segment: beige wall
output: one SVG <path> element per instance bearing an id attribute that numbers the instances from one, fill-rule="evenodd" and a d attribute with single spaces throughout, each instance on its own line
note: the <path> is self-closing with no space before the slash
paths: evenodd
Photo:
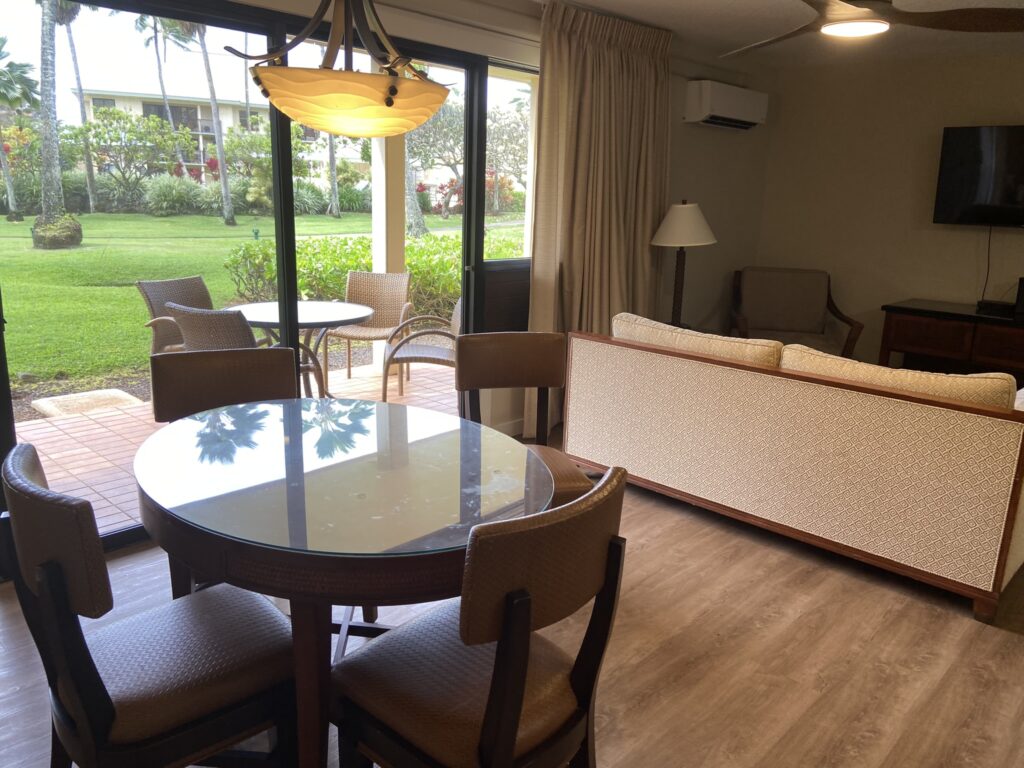
<path id="1" fill-rule="evenodd" d="M 758 264 L 822 268 L 832 272 L 834 297 L 842 310 L 867 324 L 856 357 L 873 361 L 877 358 L 883 315 L 879 308 L 884 303 L 914 297 L 973 302 L 981 295 L 988 230 L 980 227 L 958 227 L 932 224 L 932 210 L 943 126 L 979 124 L 1024 124 L 1024 60 L 1018 57 L 948 61 L 885 61 L 779 71 L 774 86 L 764 201 L 757 257 Z M 1024 275 L 1024 231 L 995 229 L 992 239 L 992 272 L 987 297 L 1012 298 L 1018 276 Z"/>
<path id="2" fill-rule="evenodd" d="M 765 80 L 732 71 L 710 70 L 704 65 L 677 62 L 673 85 L 673 104 L 670 189 L 672 202 L 698 202 L 718 240 L 716 245 L 688 249 L 682 320 L 699 329 L 727 330 L 729 284 L 733 270 L 753 262 L 757 245 L 765 180 L 765 162 L 769 135 L 766 125 L 746 131 L 683 123 L 687 78 L 718 80 L 743 87 L 767 90 Z M 661 248 L 658 319 L 668 320 L 670 314 L 674 275 L 675 249 Z"/>

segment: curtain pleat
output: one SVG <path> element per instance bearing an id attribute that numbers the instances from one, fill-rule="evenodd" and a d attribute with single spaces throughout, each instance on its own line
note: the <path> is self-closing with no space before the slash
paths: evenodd
<path id="1" fill-rule="evenodd" d="M 655 303 L 655 260 L 649 243 L 667 207 L 670 116 L 669 32 L 550 1 L 544 11 L 542 26 L 530 319 L 530 330 L 611 332 L 611 317 L 625 310 L 650 317 Z M 533 425 L 530 406 L 525 424 Z"/>

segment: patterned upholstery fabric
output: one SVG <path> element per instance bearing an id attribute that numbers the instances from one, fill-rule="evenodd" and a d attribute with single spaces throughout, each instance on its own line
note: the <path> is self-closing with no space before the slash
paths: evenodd
<path id="1" fill-rule="evenodd" d="M 560 450 L 547 446 L 531 444 L 526 447 L 537 455 L 552 474 L 554 487 L 554 491 L 550 507 L 557 507 L 568 503 L 582 496 L 593 488 L 593 483 L 573 461 Z"/>
<path id="2" fill-rule="evenodd" d="M 1013 408 L 1016 391 L 1016 382 L 1013 376 L 1003 373 L 988 373 L 964 375 L 934 373 L 891 368 L 852 360 L 827 354 L 801 345 L 787 345 L 782 352 L 781 368 L 820 375 L 909 392 L 915 392 L 965 403 L 1001 408 Z"/>
<path id="3" fill-rule="evenodd" d="M 80 616 L 97 618 L 108 612 L 114 604 L 105 560 L 91 504 L 86 500 L 49 491 L 46 478 L 34 446 L 22 444 L 13 448 L 2 465 L 3 485 L 11 520 L 12 532 L 22 577 L 31 590 L 36 591 L 36 568 L 47 562 L 55 562 L 60 565 L 67 587 L 71 609 Z"/>
<path id="4" fill-rule="evenodd" d="M 620 339 L 667 347 L 694 354 L 706 355 L 751 364 L 778 367 L 783 345 L 781 342 L 755 338 L 747 339 L 723 336 L 682 329 L 628 313 L 621 313 L 613 318 L 613 336 Z"/>
<path id="5" fill-rule="evenodd" d="M 808 382 L 586 339 L 573 338 L 565 434 L 565 452 L 602 464 L 624 466 L 631 475 L 972 587 L 992 590 L 1024 431 L 1024 423 L 1002 418 Z"/>
<path id="6" fill-rule="evenodd" d="M 829 288 L 829 276 L 827 271 L 763 267 L 747 267 L 742 270 L 740 278 L 740 313 L 747 321 L 749 328 L 819 334 L 823 333 L 826 313 Z"/>
<path id="7" fill-rule="evenodd" d="M 610 539 L 618 534 L 626 476 L 625 470 L 615 468 L 609 471 L 590 493 L 562 507 L 526 517 L 480 524 L 471 529 L 467 550 L 462 589 L 461 638 L 465 644 L 488 643 L 498 639 L 503 624 L 506 595 L 523 588 L 531 595 L 531 628 L 538 630 L 562 620 L 578 610 L 596 595 L 603 583 Z"/>
<path id="8" fill-rule="evenodd" d="M 383 635 L 343 658 L 332 673 L 336 692 L 403 735 L 412 744 L 444 766 L 452 768 L 478 768 L 477 748 L 494 664 L 495 643 L 470 646 L 462 644 L 459 633 L 460 601 L 447 601 L 432 611 Z M 572 715 L 578 705 L 568 680 L 573 660 L 550 641 L 535 633 L 531 639 L 525 695 L 515 752 L 517 758 L 537 746 Z"/>
<path id="9" fill-rule="evenodd" d="M 292 670 L 290 621 L 263 596 L 225 585 L 218 585 L 85 633 L 92 656 L 114 704 L 115 718 L 109 738 L 112 743 L 121 744 L 140 741 L 239 702 L 289 678 Z"/>

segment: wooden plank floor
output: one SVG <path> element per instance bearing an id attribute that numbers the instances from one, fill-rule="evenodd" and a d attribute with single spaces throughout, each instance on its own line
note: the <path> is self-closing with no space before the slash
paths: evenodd
<path id="1" fill-rule="evenodd" d="M 619 617 L 598 693 L 598 757 L 601 766 L 703 766 L 777 768 L 950 768 L 957 766 L 1008 768 L 1024 765 L 1024 591 L 1016 582 L 995 627 L 973 621 L 968 602 L 643 491 L 630 490 L 622 528 L 628 540 L 626 572 Z M 48 712 L 42 672 L 9 585 L 1 585 L 0 602 L 0 767 L 37 767 L 47 762 Z M 145 546 L 110 558 L 117 617 L 170 597 L 165 562 L 159 550 Z M 548 634 L 567 647 L 578 641 L 586 616 L 581 613 Z M 409 614 L 408 609 L 393 609 L 392 618 Z"/>

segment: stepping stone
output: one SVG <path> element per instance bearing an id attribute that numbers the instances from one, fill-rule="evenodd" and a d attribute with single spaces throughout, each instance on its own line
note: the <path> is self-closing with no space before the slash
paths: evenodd
<path id="1" fill-rule="evenodd" d="M 141 405 L 143 401 L 128 393 L 118 389 L 104 389 L 37 399 L 32 401 L 31 405 L 33 409 L 48 417 L 57 417 L 83 414 L 88 412 Z"/>

